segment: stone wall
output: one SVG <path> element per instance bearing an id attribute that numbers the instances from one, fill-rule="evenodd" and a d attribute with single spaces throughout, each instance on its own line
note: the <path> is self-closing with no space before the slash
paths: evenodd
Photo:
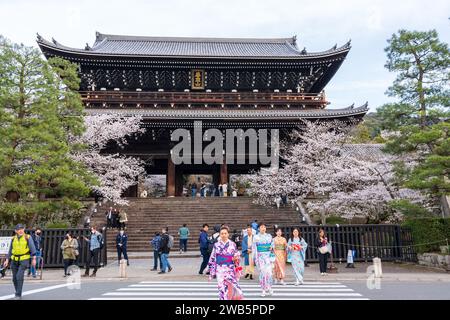
<path id="1" fill-rule="evenodd" d="M 435 253 L 425 253 L 423 254 L 418 254 L 418 261 L 420 265 L 421 265 L 443 269 L 447 271 L 450 271 L 450 255 L 446 254 L 447 255 Z"/>

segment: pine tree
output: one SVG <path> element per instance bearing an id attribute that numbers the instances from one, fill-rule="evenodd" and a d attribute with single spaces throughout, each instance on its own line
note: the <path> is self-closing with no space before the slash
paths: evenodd
<path id="1" fill-rule="evenodd" d="M 79 95 L 73 90 L 78 88 L 79 82 L 75 65 L 61 59 L 52 59 L 45 61 L 38 50 L 22 45 L 13 44 L 0 37 L 0 215 L 4 224 L 12 224 L 20 221 L 31 225 L 38 221 L 64 218 L 69 219 L 71 214 L 78 211 L 81 206 L 79 198 L 89 193 L 88 183 L 94 183 L 84 167 L 70 156 L 74 149 L 81 146 L 69 144 L 69 136 L 79 136 L 84 132 L 83 119 L 83 107 Z"/>

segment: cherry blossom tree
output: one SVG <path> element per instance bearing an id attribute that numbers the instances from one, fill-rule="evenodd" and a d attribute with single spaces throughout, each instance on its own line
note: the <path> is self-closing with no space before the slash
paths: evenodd
<path id="1" fill-rule="evenodd" d="M 124 191 L 137 183 L 137 177 L 145 174 L 144 163 L 141 159 L 136 158 L 119 154 L 111 154 L 103 152 L 107 145 L 113 141 L 122 149 L 127 143 L 127 139 L 143 133 L 144 129 L 140 125 L 143 117 L 137 116 L 125 117 L 121 118 L 114 114 L 103 114 L 99 115 L 89 115 L 85 116 L 85 120 L 86 132 L 80 137 L 74 137 L 72 143 L 86 146 L 85 148 L 81 148 L 72 156 L 77 160 L 84 164 L 98 179 L 99 185 L 92 185 L 91 188 L 104 198 L 120 205 L 125 205 L 129 203 L 121 196 Z"/>
<path id="2" fill-rule="evenodd" d="M 273 205 L 276 197 L 284 193 L 297 205 L 302 215 L 307 216 L 306 220 L 310 220 L 309 213 L 315 213 L 321 216 L 322 223 L 326 223 L 326 218 L 332 215 L 350 219 L 357 217 L 364 218 L 371 222 L 395 221 L 401 219 L 401 214 L 390 207 L 389 202 L 395 199 L 407 198 L 416 201 L 423 201 L 423 196 L 411 190 L 395 188 L 392 159 L 382 153 L 380 148 L 374 157 L 367 157 L 365 151 L 357 152 L 347 144 L 349 131 L 352 127 L 342 122 L 322 123 L 304 122 L 304 128 L 293 132 L 289 140 L 282 143 L 281 158 L 285 164 L 276 172 L 269 172 L 262 170 L 248 178 L 252 185 L 252 191 L 256 197 L 256 202 L 265 205 Z"/>

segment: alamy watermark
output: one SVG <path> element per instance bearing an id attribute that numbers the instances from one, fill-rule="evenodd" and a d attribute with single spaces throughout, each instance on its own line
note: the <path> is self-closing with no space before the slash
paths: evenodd
<path id="1" fill-rule="evenodd" d="M 260 129 L 256 130 L 252 128 L 246 130 L 240 129 L 226 129 L 224 132 L 216 128 L 211 128 L 203 131 L 202 121 L 194 121 L 193 137 L 190 130 L 181 128 L 174 130 L 171 135 L 171 141 L 178 142 L 171 150 L 171 159 L 175 165 L 186 164 L 223 164 L 224 160 L 228 164 L 253 164 L 270 165 L 271 168 L 278 168 L 279 164 L 279 129 Z M 209 142 L 204 148 L 203 146 L 204 142 Z"/>

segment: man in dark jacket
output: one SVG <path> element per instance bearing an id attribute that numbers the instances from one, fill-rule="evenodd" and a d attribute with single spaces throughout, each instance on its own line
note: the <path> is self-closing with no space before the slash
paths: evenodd
<path id="1" fill-rule="evenodd" d="M 129 266 L 129 261 L 127 253 L 127 247 L 128 235 L 123 231 L 125 230 L 120 230 L 116 237 L 116 244 L 118 256 L 118 262 L 120 266 L 120 262 L 122 254 L 123 252 L 124 259 L 128 260 L 127 261 L 127 265 Z"/>
<path id="2" fill-rule="evenodd" d="M 162 232 L 160 246 L 159 250 L 160 254 L 160 256 L 163 266 L 162 270 L 157 274 L 162 274 L 166 273 L 167 268 L 169 273 L 171 270 L 172 272 L 172 268 L 168 259 L 168 258 L 170 251 L 170 246 L 169 241 L 170 243 L 170 238 L 168 234 L 168 229 L 163 227 Z"/>
<path id="3" fill-rule="evenodd" d="M 161 236 L 159 232 L 157 232 L 156 234 L 155 232 L 155 237 L 150 242 L 153 248 L 154 258 L 154 265 L 151 271 L 157 271 L 158 261 L 159 259 L 160 270 L 164 269 L 163 268 L 162 261 L 161 259 L 159 250 L 161 241 Z"/>
<path id="4" fill-rule="evenodd" d="M 116 209 L 114 209 L 112 215 L 112 228 L 118 228 L 119 224 L 118 223 L 119 211 Z"/>
<path id="5" fill-rule="evenodd" d="M 204 224 L 201 232 L 198 241 L 200 245 L 200 251 L 203 259 L 202 263 L 200 267 L 199 274 L 203 274 L 204 269 L 207 267 L 208 263 L 210 257 L 209 246 L 208 232 L 209 228 L 208 224 Z"/>

